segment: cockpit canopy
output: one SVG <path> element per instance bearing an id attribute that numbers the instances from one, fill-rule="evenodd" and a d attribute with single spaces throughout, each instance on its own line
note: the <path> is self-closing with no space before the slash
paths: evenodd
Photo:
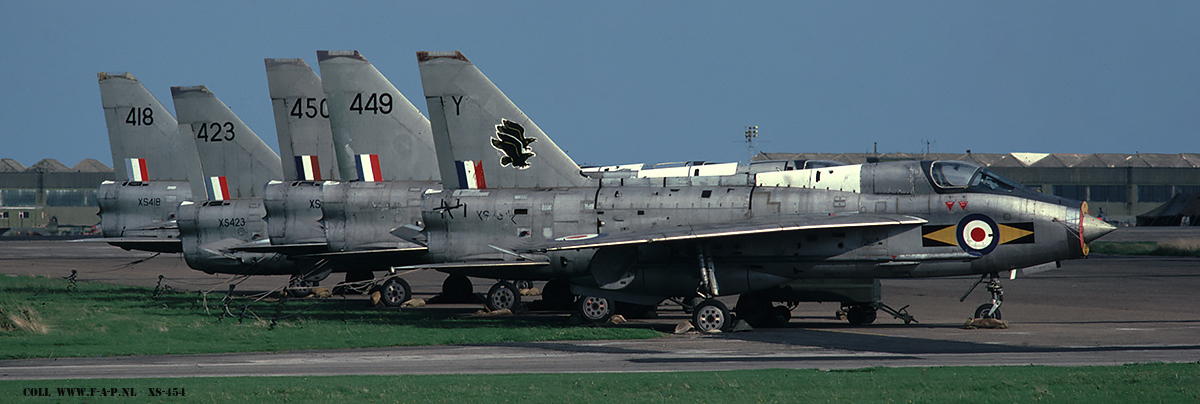
<path id="1" fill-rule="evenodd" d="M 1010 193 L 1016 190 L 1027 190 L 1024 186 L 976 164 L 960 161 L 932 161 L 928 167 L 928 172 L 932 182 L 939 190 L 952 192 L 965 190 L 970 191 L 992 193 Z"/>

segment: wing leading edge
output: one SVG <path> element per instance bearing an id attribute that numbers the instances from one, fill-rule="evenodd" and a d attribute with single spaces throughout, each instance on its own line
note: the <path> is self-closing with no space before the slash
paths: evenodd
<path id="1" fill-rule="evenodd" d="M 846 215 L 786 215 L 750 220 L 738 223 L 683 227 L 673 229 L 613 234 L 585 234 L 564 237 L 521 245 L 517 250 L 524 252 L 544 252 L 655 243 L 689 240 L 711 239 L 807 230 L 891 226 L 912 226 L 927 223 L 925 219 L 907 215 L 854 213 Z"/>

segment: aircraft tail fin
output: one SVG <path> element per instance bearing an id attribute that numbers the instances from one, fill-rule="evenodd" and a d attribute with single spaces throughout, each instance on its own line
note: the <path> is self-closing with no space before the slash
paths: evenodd
<path id="1" fill-rule="evenodd" d="M 114 170 L 118 181 L 193 181 L 197 184 L 200 179 L 199 159 L 194 144 L 178 134 L 178 123 L 168 110 L 153 96 L 147 88 L 130 73 L 101 73 L 97 73 L 113 159 Z"/>
<path id="2" fill-rule="evenodd" d="M 280 157 L 251 130 L 222 102 L 204 86 L 171 87 L 176 112 L 180 123 L 180 131 L 191 136 L 199 153 L 202 171 L 209 197 L 213 200 L 252 198 L 262 197 L 263 187 L 268 181 L 283 179 Z"/>
<path id="3" fill-rule="evenodd" d="M 563 151 L 471 62 L 461 52 L 418 52 L 417 57 L 437 148 L 444 188 L 531 188 L 583 186 L 589 182 L 575 162 Z"/>
<path id="4" fill-rule="evenodd" d="M 357 51 L 318 51 L 318 60 L 322 75 L 322 85 L 328 101 L 330 126 L 332 127 L 339 170 L 343 180 L 379 181 L 437 181 L 439 177 L 431 132 L 428 119 L 369 62 Z"/>
<path id="5" fill-rule="evenodd" d="M 329 122 L 329 111 L 321 80 L 302 59 L 282 59 L 268 58 L 264 60 L 276 126 L 284 178 L 289 181 L 300 180 L 331 180 L 339 178 L 333 146 L 333 137 Z"/>

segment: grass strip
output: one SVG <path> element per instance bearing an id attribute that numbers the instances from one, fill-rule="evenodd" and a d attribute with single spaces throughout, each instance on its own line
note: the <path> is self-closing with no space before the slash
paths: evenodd
<path id="1" fill-rule="evenodd" d="M 231 300 L 227 310 L 222 303 L 225 293 L 200 294 L 176 292 L 154 293 L 154 289 L 87 282 L 74 284 L 58 278 L 0 276 L 0 359 L 209 353 L 295 350 L 561 340 L 653 338 L 662 334 L 648 329 L 604 327 L 583 327 L 568 324 L 563 316 L 466 318 L 456 313 L 434 310 L 395 310 L 367 308 L 365 301 L 335 297 L 326 299 L 252 300 L 244 297 Z"/>
<path id="2" fill-rule="evenodd" d="M 1190 257 L 1200 257 L 1200 247 L 1193 239 L 1185 240 L 1168 240 L 1160 242 L 1094 242 L 1090 244 L 1090 252 L 1096 254 L 1145 256 L 1167 256 Z"/>
<path id="3" fill-rule="evenodd" d="M 270 402 L 389 402 L 412 403 L 516 402 L 593 403 L 771 403 L 790 402 L 817 403 L 1061 403 L 1194 403 L 1200 400 L 1200 365 L 1193 363 L 1179 364 L 1146 364 L 1104 367 L 1062 367 L 1026 366 L 906 368 L 872 368 L 843 371 L 795 370 L 772 370 L 630 374 L 554 374 L 289 377 L 186 378 L 0 381 L 0 400 L 7 402 L 46 402 L 48 398 L 61 402 L 159 402 L 182 403 Z M 77 396 L 98 391 L 112 392 L 112 396 Z"/>

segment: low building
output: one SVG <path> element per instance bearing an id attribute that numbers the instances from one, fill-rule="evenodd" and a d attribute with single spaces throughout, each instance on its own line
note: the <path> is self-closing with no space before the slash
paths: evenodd
<path id="1" fill-rule="evenodd" d="M 0 159 L 0 235 L 10 229 L 45 228 L 54 217 L 58 220 L 56 234 L 76 234 L 90 232 L 99 221 L 96 189 L 102 181 L 115 179 L 113 169 L 94 159 L 86 159 L 73 167 L 68 167 L 53 159 L 43 159 L 29 168 L 12 159 Z"/>

